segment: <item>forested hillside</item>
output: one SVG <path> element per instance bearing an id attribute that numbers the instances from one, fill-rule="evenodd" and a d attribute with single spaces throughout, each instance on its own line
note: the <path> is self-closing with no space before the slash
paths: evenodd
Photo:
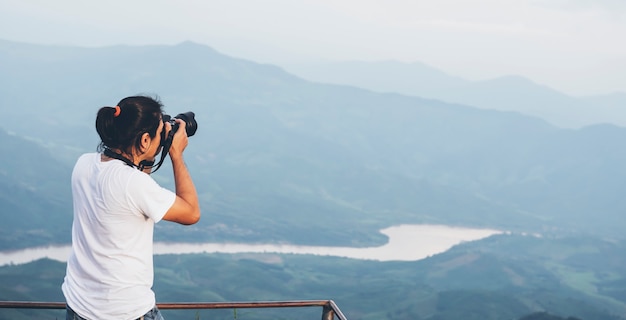
<path id="1" fill-rule="evenodd" d="M 626 248 L 621 244 L 581 238 L 545 239 L 528 236 L 499 235 L 484 240 L 457 246 L 448 252 L 415 262 L 382 262 L 304 255 L 250 254 L 209 254 L 156 256 L 155 290 L 158 302 L 235 301 L 278 301 L 332 299 L 350 320 L 398 319 L 413 320 L 473 320 L 530 319 L 558 320 L 573 317 L 582 320 L 611 320 L 624 319 L 626 304 L 622 283 L 626 277 L 623 266 L 626 261 L 622 253 Z M 64 264 L 48 260 L 42 260 L 25 265 L 0 267 L 0 300 L 64 301 L 59 286 L 65 273 Z M 236 310 L 237 319 L 320 319 L 321 309 L 292 308 L 287 310 L 266 310 L 256 309 Z M 168 310 L 163 313 L 169 319 L 233 319 L 233 311 L 198 310 L 180 311 Z M 35 314 L 49 318 L 53 311 L 30 311 L 0 310 L 0 318 L 27 319 Z"/>

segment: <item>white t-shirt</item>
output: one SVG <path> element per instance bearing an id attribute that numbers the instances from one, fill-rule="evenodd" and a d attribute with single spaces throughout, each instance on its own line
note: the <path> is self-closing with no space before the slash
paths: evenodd
<path id="1" fill-rule="evenodd" d="M 80 316 L 89 319 L 135 319 L 143 315 L 155 306 L 155 296 L 152 290 L 153 280 L 153 235 L 154 223 L 160 221 L 176 199 L 175 193 L 159 186 L 151 176 L 127 165 L 120 160 L 102 161 L 100 152 L 81 155 L 74 168 L 71 181 L 73 196 L 74 218 L 72 229 L 72 252 L 67 263 L 67 269 L 62 289 L 68 305 Z"/>

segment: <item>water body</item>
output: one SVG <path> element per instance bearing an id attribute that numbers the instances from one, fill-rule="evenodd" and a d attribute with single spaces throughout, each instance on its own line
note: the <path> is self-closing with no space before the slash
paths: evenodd
<path id="1" fill-rule="evenodd" d="M 423 259 L 435 254 L 445 252 L 453 246 L 462 242 L 478 240 L 496 234 L 502 233 L 502 231 L 487 229 L 477 229 L 450 227 L 443 225 L 397 225 L 379 231 L 388 236 L 389 240 L 385 245 L 377 247 L 358 248 L 350 247 L 331 247 L 278 244 L 211 243 L 165 243 L 157 242 L 154 246 L 154 254 L 226 253 L 276 253 L 305 254 L 346 257 L 356 259 L 384 261 L 414 261 Z M 0 266 L 12 264 L 22 264 L 45 258 L 66 262 L 72 248 L 68 246 L 59 246 L 39 247 L 7 252 L 0 252 Z"/>

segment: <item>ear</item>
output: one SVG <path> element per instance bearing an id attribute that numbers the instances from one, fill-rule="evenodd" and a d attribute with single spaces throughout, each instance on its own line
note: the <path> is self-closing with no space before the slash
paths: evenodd
<path id="1" fill-rule="evenodd" d="M 149 133 L 145 132 L 147 133 L 142 134 L 141 139 L 141 153 L 142 153 L 146 152 L 149 148 L 151 143 L 152 138 L 150 137 Z"/>

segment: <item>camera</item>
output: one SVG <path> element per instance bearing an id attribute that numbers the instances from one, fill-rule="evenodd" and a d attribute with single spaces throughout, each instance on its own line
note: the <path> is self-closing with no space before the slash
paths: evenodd
<path id="1" fill-rule="evenodd" d="M 162 120 L 164 124 L 170 123 L 171 129 L 167 135 L 167 137 L 165 127 L 161 132 L 161 138 L 159 150 L 161 157 L 158 163 L 155 165 L 153 160 L 144 165 L 151 167 L 152 169 L 151 173 L 156 172 L 161 166 L 169 151 L 172 141 L 174 135 L 178 130 L 180 126 L 176 121 L 176 119 L 182 119 L 185 123 L 185 129 L 188 136 L 193 136 L 197 130 L 197 123 L 195 119 L 195 114 L 190 111 L 188 112 L 182 113 L 172 117 L 166 114 L 162 114 Z"/>
<path id="2" fill-rule="evenodd" d="M 184 120 L 186 124 L 185 128 L 188 137 L 192 136 L 196 133 L 197 129 L 197 123 L 195 119 L 195 113 L 190 111 L 189 112 L 181 113 L 175 116 L 176 117 L 171 117 L 167 114 L 163 114 L 163 122 L 165 123 L 169 122 L 171 124 L 171 128 L 170 135 L 176 133 L 179 128 L 179 124 L 174 120 L 179 119 Z"/>

